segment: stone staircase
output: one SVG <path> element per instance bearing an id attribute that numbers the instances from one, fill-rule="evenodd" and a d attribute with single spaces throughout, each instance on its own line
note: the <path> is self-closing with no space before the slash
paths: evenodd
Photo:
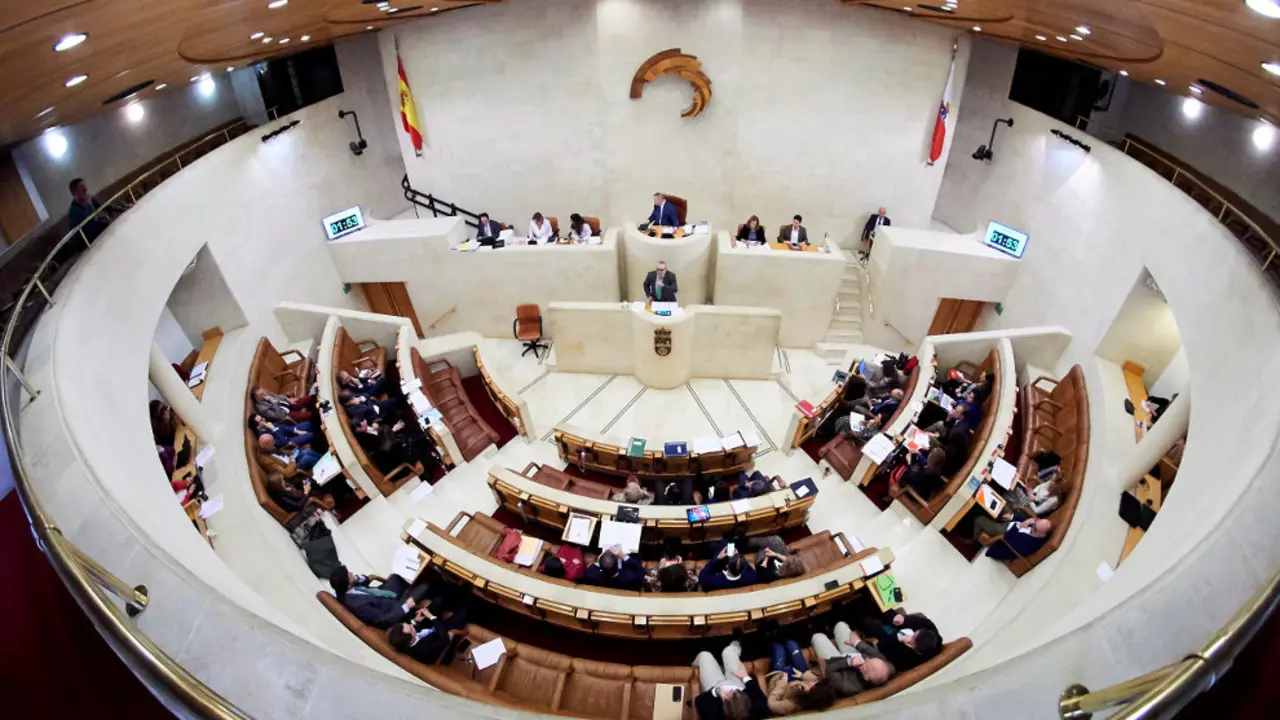
<path id="1" fill-rule="evenodd" d="M 830 323 L 825 339 L 826 344 L 860 344 L 862 340 L 862 301 L 861 270 L 857 262 L 849 261 L 846 265 L 843 278 L 837 294 L 838 307 Z"/>

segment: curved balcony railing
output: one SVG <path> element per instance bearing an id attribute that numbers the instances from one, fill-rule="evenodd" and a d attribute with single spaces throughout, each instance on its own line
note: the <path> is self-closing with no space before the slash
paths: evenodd
<path id="1" fill-rule="evenodd" d="M 166 706 L 183 716 L 220 719 L 245 718 L 249 716 L 196 678 L 131 623 L 129 619 L 145 611 L 150 598 L 145 586 L 132 587 L 103 568 L 66 539 L 34 493 L 25 467 L 15 414 L 20 400 L 10 380 L 17 380 L 33 403 L 39 394 L 12 359 L 23 316 L 32 312 L 35 319 L 44 311 L 40 299 L 50 306 L 55 302 L 43 281 L 56 255 L 71 242 L 91 244 L 83 228 L 109 205 L 135 202 L 155 185 L 153 176 L 183 164 L 176 155 L 122 188 L 82 224 L 71 229 L 48 253 L 23 288 L 5 325 L 0 348 L 4 362 L 0 372 L 0 416 L 19 495 L 39 544 L 66 587 L 117 654 Z M 1116 718 L 1161 718 L 1170 716 L 1214 682 L 1267 619 L 1280 600 L 1280 574 L 1225 625 L 1205 649 L 1174 664 L 1122 684 L 1096 692 L 1075 685 L 1063 693 L 1059 706 L 1063 718 L 1084 718 L 1099 710 L 1122 707 Z M 218 141 L 230 142 L 229 127 L 184 150 L 182 154 Z M 1264 272 L 1278 253 L 1273 241 L 1258 229 L 1271 251 L 1261 263 Z"/>

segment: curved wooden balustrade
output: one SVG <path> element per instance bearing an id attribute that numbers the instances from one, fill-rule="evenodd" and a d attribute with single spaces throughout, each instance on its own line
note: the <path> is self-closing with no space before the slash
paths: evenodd
<path id="1" fill-rule="evenodd" d="M 727 450 L 720 449 L 701 453 L 694 451 L 690 438 L 674 439 L 670 442 L 683 442 L 688 446 L 686 455 L 665 455 L 666 441 L 651 441 L 640 456 L 633 457 L 628 454 L 630 439 L 591 432 L 569 423 L 563 423 L 555 429 L 554 440 L 561 459 L 567 464 L 577 466 L 582 469 L 618 476 L 635 475 L 640 478 L 658 481 L 691 477 L 731 475 L 752 469 L 754 454 L 759 451 L 760 439 L 752 429 L 737 433 L 743 440 L 743 446 Z"/>

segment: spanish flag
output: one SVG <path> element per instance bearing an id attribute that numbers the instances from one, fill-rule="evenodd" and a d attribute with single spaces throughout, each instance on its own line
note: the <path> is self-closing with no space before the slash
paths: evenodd
<path id="1" fill-rule="evenodd" d="M 399 52 L 398 43 L 396 45 L 398 71 L 399 99 L 402 122 L 404 129 L 410 138 L 417 156 L 422 156 L 423 140 L 420 130 L 416 111 L 416 107 Z"/>

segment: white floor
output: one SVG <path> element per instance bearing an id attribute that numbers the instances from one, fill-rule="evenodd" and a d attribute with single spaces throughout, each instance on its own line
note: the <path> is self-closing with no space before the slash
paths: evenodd
<path id="1" fill-rule="evenodd" d="M 924 527 L 897 503 L 882 513 L 856 486 L 812 461 L 803 451 L 785 452 L 785 435 L 797 397 L 820 393 L 830 382 L 836 364 L 806 350 L 779 350 L 776 378 L 763 381 L 698 379 L 672 390 L 648 389 L 633 377 L 563 373 L 554 370 L 554 355 L 541 361 L 521 355 L 518 341 L 485 340 L 486 361 L 513 384 L 528 403 L 539 437 L 517 439 L 451 471 L 420 503 L 411 498 L 420 483 L 413 480 L 391 497 L 375 499 L 340 526 L 331 522 L 340 556 L 352 569 L 385 573 L 398 546 L 402 523 L 415 516 L 444 527 L 460 512 L 492 513 L 497 505 L 486 484 L 488 469 L 496 464 L 520 470 L 531 461 L 563 467 L 548 436 L 557 424 L 567 422 L 595 432 L 660 439 L 685 439 L 707 434 L 723 435 L 746 427 L 755 431 L 763 441 L 755 462 L 760 471 L 792 481 L 814 477 L 822 497 L 810 514 L 809 527 L 814 532 L 829 530 L 857 538 L 866 545 L 892 548 L 897 558 L 893 569 L 908 597 L 906 607 L 932 615 L 946 637 L 965 635 L 983 621 L 1016 581 L 1004 567 L 980 556 L 970 564 L 935 530 Z M 307 570 L 288 542 L 237 541 L 227 536 L 244 529 L 242 522 L 219 530 L 217 552 L 232 566 L 267 590 L 263 568 L 282 563 L 295 566 L 289 574 L 304 599 L 325 583 L 305 581 Z M 218 480 L 248 483 L 241 460 Z M 289 607 L 295 604 L 275 582 L 270 596 Z M 251 523 L 261 532 L 269 532 L 272 521 Z"/>

